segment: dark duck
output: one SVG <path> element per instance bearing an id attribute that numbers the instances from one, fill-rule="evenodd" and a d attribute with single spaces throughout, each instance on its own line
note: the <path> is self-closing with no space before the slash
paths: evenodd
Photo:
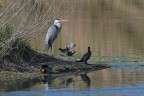
<path id="1" fill-rule="evenodd" d="M 88 52 L 83 55 L 81 59 L 81 60 L 75 62 L 84 62 L 85 64 L 89 64 L 87 62 L 90 58 L 92 53 L 91 52 L 90 47 L 88 47 Z"/>
<path id="2" fill-rule="evenodd" d="M 43 65 L 41 65 L 40 71 L 42 74 L 51 73 L 52 73 L 52 68 L 45 64 Z"/>

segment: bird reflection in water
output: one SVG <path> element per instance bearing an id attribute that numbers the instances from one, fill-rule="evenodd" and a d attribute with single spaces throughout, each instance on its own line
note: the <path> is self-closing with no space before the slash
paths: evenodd
<path id="1" fill-rule="evenodd" d="M 53 80 L 51 75 L 44 75 L 46 76 L 41 76 L 40 78 L 42 82 L 43 82 L 45 86 L 45 90 L 48 90 L 51 86 L 52 88 L 52 80 Z"/>
<path id="2" fill-rule="evenodd" d="M 75 86 L 75 80 L 74 82 L 73 78 L 69 77 L 71 78 L 66 79 L 60 83 L 60 85 L 64 84 L 66 88 L 67 87 L 72 88 Z"/>
<path id="3" fill-rule="evenodd" d="M 66 81 L 66 86 L 73 86 L 74 85 L 74 81 L 73 78 L 68 78 Z"/>
<path id="4" fill-rule="evenodd" d="M 80 74 L 80 75 L 82 79 L 87 86 L 88 87 L 90 87 L 91 83 L 91 79 L 89 77 L 86 72 L 82 74 Z"/>

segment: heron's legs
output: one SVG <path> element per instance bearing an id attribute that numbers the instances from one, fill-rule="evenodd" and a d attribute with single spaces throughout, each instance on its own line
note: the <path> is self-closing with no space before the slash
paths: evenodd
<path id="1" fill-rule="evenodd" d="M 50 50 L 47 51 L 49 56 L 53 56 L 52 52 L 52 48 L 50 46 Z"/>
<path id="2" fill-rule="evenodd" d="M 51 45 L 51 56 L 53 56 L 52 47 Z"/>

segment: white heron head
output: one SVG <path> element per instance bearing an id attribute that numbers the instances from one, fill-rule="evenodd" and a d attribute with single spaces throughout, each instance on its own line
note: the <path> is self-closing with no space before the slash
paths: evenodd
<path id="1" fill-rule="evenodd" d="M 62 26 L 62 22 L 65 22 L 70 20 L 66 20 L 56 19 L 54 21 L 54 25 L 57 25 L 55 26 L 61 27 Z"/>
<path id="2" fill-rule="evenodd" d="M 54 25 L 55 25 L 59 27 L 61 27 L 62 24 L 60 19 L 55 19 L 54 21 Z"/>

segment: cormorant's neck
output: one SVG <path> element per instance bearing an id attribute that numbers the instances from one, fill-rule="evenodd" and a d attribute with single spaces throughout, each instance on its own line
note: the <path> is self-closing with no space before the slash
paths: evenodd
<path id="1" fill-rule="evenodd" d="M 89 50 L 88 48 L 88 52 L 91 52 L 90 48 Z"/>

